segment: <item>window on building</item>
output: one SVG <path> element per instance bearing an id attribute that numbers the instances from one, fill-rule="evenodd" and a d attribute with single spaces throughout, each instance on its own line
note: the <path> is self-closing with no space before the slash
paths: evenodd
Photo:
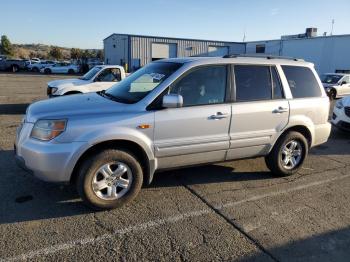
<path id="1" fill-rule="evenodd" d="M 272 98 L 272 88 L 270 70 L 270 66 L 240 65 L 234 66 L 236 90 L 236 101 L 240 102 L 245 101 L 268 100 Z"/>
<path id="2" fill-rule="evenodd" d="M 227 66 L 213 66 L 201 67 L 190 72 L 171 87 L 170 93 L 175 94 L 180 94 L 183 98 L 183 105 L 186 106 L 202 105 L 223 103 L 225 99 L 226 86 L 227 80 Z"/>
<path id="3" fill-rule="evenodd" d="M 263 44 L 258 44 L 260 45 L 256 45 L 256 53 L 265 53 L 265 45 Z"/>
<path id="4" fill-rule="evenodd" d="M 317 81 L 312 71 L 308 67 L 292 66 L 281 66 L 287 79 L 291 91 L 294 98 L 316 97 L 320 97 L 322 93 L 319 86 Z"/>

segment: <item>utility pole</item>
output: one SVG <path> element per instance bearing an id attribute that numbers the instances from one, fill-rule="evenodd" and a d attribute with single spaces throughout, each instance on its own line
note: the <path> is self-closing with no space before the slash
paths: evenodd
<path id="1" fill-rule="evenodd" d="M 330 35 L 333 35 L 333 32 L 335 20 L 333 18 L 332 21 L 331 31 Z"/>
<path id="2" fill-rule="evenodd" d="M 245 42 L 246 36 L 246 28 L 244 29 L 243 42 Z"/>

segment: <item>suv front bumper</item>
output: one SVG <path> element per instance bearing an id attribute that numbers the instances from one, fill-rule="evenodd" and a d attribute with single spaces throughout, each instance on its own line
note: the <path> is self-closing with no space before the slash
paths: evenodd
<path id="1" fill-rule="evenodd" d="M 15 159 L 18 166 L 34 175 L 36 177 L 44 181 L 53 182 L 69 182 L 75 165 L 87 144 L 86 142 L 56 143 L 53 141 L 43 142 L 29 137 L 33 124 L 29 123 L 25 123 L 21 129 L 17 133 L 15 145 Z"/>
<path id="2" fill-rule="evenodd" d="M 340 129 L 347 131 L 350 131 L 350 117 L 345 114 L 345 112 L 344 108 L 340 109 L 336 107 L 334 107 L 334 110 L 332 116 L 331 122 L 332 124 Z"/>

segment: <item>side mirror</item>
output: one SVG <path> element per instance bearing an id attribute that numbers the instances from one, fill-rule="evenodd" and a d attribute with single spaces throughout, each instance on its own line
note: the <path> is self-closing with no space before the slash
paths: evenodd
<path id="1" fill-rule="evenodd" d="M 175 94 L 168 94 L 164 96 L 163 95 L 162 105 L 163 107 L 168 108 L 179 108 L 183 106 L 183 97 L 181 95 Z"/>
<path id="2" fill-rule="evenodd" d="M 348 83 L 346 81 L 342 81 L 341 84 L 342 85 L 344 85 Z"/>

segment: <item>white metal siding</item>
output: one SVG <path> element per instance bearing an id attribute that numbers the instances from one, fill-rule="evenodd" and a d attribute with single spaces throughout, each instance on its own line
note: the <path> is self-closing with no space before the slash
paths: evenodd
<path id="1" fill-rule="evenodd" d="M 106 64 L 121 65 L 122 60 L 123 61 L 128 64 L 128 35 L 112 35 L 104 40 L 104 52 L 105 56 L 104 59 Z"/>
<path id="2" fill-rule="evenodd" d="M 350 35 L 344 35 L 340 36 L 336 36 L 320 37 L 295 39 L 263 41 L 250 42 L 246 43 L 246 53 L 256 53 L 256 44 L 265 44 L 265 54 L 277 55 L 300 58 L 315 64 L 315 68 L 319 74 L 328 73 L 333 73 L 337 70 L 350 70 Z"/>
<path id="3" fill-rule="evenodd" d="M 218 56 L 216 57 L 227 55 L 229 54 L 229 48 L 226 46 L 208 46 L 208 56 L 212 56 L 214 57 Z"/>
<path id="4" fill-rule="evenodd" d="M 202 56 L 208 56 L 208 46 L 226 46 L 229 50 L 229 54 L 237 54 L 245 52 L 245 43 L 216 42 L 218 41 L 193 40 L 181 39 L 164 38 L 141 36 L 130 36 L 130 56 L 132 61 L 140 61 L 140 66 L 143 66 L 148 63 L 152 61 L 152 43 L 165 43 L 176 44 L 177 48 L 177 57 Z M 129 68 L 132 69 L 138 67 L 132 63 Z"/>

